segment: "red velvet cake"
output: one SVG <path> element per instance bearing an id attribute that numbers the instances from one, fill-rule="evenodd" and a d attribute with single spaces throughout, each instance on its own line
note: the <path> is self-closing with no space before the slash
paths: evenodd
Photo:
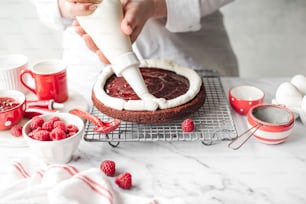
<path id="1" fill-rule="evenodd" d="M 124 108 L 117 108 L 117 106 L 111 107 L 102 102 L 101 99 L 108 103 L 107 98 L 111 99 L 120 99 L 125 102 L 126 101 L 137 104 L 140 100 L 139 98 L 123 77 L 118 77 L 113 74 L 109 75 L 105 78 L 101 80 L 106 82 L 95 84 L 92 94 L 93 103 L 97 109 L 108 116 L 126 121 L 148 124 L 168 122 L 184 118 L 198 110 L 205 102 L 205 91 L 203 83 L 201 81 L 198 89 L 192 98 L 187 100 L 189 102 L 181 102 L 181 100 L 176 101 L 179 105 L 172 107 L 154 110 L 155 111 L 141 110 L 127 110 Z M 177 99 L 183 98 L 184 99 L 190 95 L 188 91 L 190 90 L 191 76 L 189 79 L 172 71 L 174 69 L 167 70 L 167 63 L 149 63 L 151 66 L 140 66 L 140 70 L 146 85 L 150 93 L 157 98 L 164 98 L 170 104 Z M 103 89 L 104 95 L 100 93 L 99 89 Z M 172 63 L 169 67 L 178 66 Z M 160 67 L 156 67 L 153 65 L 163 65 Z M 117 102 L 114 100 L 114 103 L 109 102 L 112 105 Z M 148 65 L 148 61 L 147 62 L 143 65 Z M 106 99 L 105 94 L 108 95 Z"/>

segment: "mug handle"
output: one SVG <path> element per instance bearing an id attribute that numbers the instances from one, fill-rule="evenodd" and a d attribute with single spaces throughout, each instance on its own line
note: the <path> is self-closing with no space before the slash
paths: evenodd
<path id="1" fill-rule="evenodd" d="M 25 69 L 23 70 L 22 70 L 19 76 L 21 82 L 23 86 L 32 92 L 36 95 L 36 93 L 35 89 L 34 89 L 26 84 L 26 83 L 23 79 L 24 75 L 29 74 L 33 80 L 34 78 L 32 71 L 28 70 L 29 69 Z"/>

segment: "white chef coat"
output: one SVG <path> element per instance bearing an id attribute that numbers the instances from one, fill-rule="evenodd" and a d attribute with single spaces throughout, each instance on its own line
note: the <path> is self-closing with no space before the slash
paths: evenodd
<path id="1" fill-rule="evenodd" d="M 160 19 L 152 19 L 147 22 L 133 46 L 134 51 L 140 59 L 162 59 L 173 60 L 179 64 L 196 69 L 212 69 L 217 71 L 222 76 L 238 76 L 238 65 L 235 55 L 232 50 L 229 39 L 223 24 L 223 16 L 217 9 L 233 0 L 166 0 L 167 8 L 167 17 Z M 76 89 L 84 90 L 90 99 L 91 87 L 96 77 L 104 66 L 95 54 L 88 49 L 84 42 L 71 25 L 72 21 L 61 17 L 56 0 L 32 0 L 36 5 L 39 17 L 48 25 L 58 29 L 63 30 L 63 59 L 69 63 L 68 76 L 70 82 Z M 89 84 L 80 84 L 85 79 Z"/>

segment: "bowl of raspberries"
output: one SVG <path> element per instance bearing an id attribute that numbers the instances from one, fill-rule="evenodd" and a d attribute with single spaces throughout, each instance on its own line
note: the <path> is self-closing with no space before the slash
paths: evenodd
<path id="1" fill-rule="evenodd" d="M 72 114 L 68 113 L 51 113 L 33 117 L 31 120 L 30 120 L 23 126 L 22 133 L 26 142 L 29 146 L 32 152 L 49 164 L 56 163 L 67 163 L 71 160 L 72 156 L 78 148 L 81 139 L 84 131 L 84 123 L 82 119 Z"/>

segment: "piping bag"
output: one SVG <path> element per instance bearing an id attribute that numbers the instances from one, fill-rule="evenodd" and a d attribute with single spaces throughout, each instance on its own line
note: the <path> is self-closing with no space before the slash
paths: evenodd
<path id="1" fill-rule="evenodd" d="M 85 16 L 77 16 L 77 20 L 82 27 L 91 37 L 95 43 L 112 65 L 112 69 L 116 75 L 124 77 L 135 92 L 141 99 L 148 102 L 152 101 L 153 109 L 157 108 L 158 104 L 154 103 L 152 100 L 156 98 L 149 93 L 139 69 L 139 61 L 132 49 L 130 38 L 121 31 L 120 25 L 123 18 L 123 12 L 120 0 L 103 0 L 102 3 L 98 4 L 96 10 L 91 15 Z"/>

